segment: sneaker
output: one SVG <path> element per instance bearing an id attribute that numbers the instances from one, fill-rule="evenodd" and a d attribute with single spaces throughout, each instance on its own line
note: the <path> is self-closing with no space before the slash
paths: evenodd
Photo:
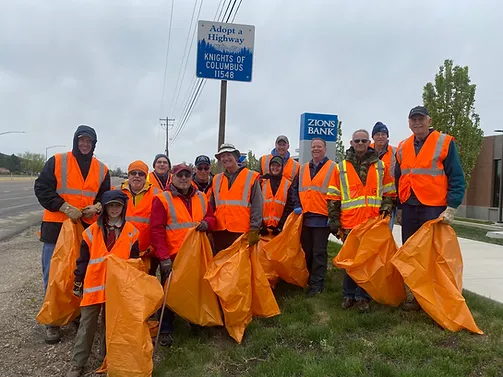
<path id="1" fill-rule="evenodd" d="M 350 308 L 355 305 L 356 302 L 355 299 L 349 298 L 344 298 L 344 299 L 341 306 L 343 310 L 345 310 Z"/>
<path id="2" fill-rule="evenodd" d="M 323 292 L 323 288 L 315 288 L 313 287 L 307 292 L 307 296 L 308 298 L 313 297 L 318 294 Z"/>
<path id="3" fill-rule="evenodd" d="M 403 310 L 408 312 L 413 311 L 420 311 L 421 309 L 421 307 L 415 298 L 411 301 L 402 303 L 401 307 L 402 309 Z"/>
<path id="4" fill-rule="evenodd" d="M 46 335 L 45 342 L 48 344 L 55 344 L 61 341 L 61 332 L 59 327 L 47 326 L 46 327 Z"/>
<path id="5" fill-rule="evenodd" d="M 370 309 L 369 300 L 365 299 L 358 300 L 356 305 L 361 313 L 366 313 L 370 311 Z"/>
<path id="6" fill-rule="evenodd" d="M 163 333 L 165 334 L 160 334 L 159 339 L 159 345 L 165 347 L 169 347 L 171 346 L 173 342 L 173 338 L 171 334 L 167 333 Z"/>
<path id="7" fill-rule="evenodd" d="M 85 368 L 81 367 L 72 366 L 72 368 L 67 372 L 66 377 L 80 377 L 83 375 L 84 369 Z"/>

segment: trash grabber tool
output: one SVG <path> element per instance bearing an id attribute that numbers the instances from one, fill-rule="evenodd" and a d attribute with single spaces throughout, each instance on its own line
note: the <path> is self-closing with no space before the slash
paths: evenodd
<path id="1" fill-rule="evenodd" d="M 155 342 L 154 346 L 153 355 L 155 355 L 158 347 L 161 328 L 163 318 L 167 300 L 168 291 L 171 279 L 172 273 L 172 271 L 170 271 L 169 275 L 165 283 L 164 290 L 164 297 L 161 309 L 161 312 L 159 320 L 159 324 L 158 328 Z"/>

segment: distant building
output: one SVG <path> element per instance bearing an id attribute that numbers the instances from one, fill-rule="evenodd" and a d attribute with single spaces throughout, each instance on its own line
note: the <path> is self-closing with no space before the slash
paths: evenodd
<path id="1" fill-rule="evenodd" d="M 6 168 L 0 167 L 0 174 L 10 174 L 10 170 Z"/>
<path id="2" fill-rule="evenodd" d="M 497 221 L 498 217 L 499 196 L 501 192 L 500 183 L 500 177 L 502 165 L 503 149 L 503 135 L 484 136 L 481 151 L 477 159 L 475 167 L 472 172 L 470 183 L 463 202 L 457 212 L 457 216 L 488 221 Z"/>

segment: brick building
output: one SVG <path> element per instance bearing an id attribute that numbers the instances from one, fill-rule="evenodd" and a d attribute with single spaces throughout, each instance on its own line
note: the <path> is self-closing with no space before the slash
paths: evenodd
<path id="1" fill-rule="evenodd" d="M 472 173 L 470 183 L 463 202 L 462 206 L 458 209 L 457 216 L 491 221 L 497 221 L 498 217 L 498 211 L 500 187 L 500 181 L 501 165 L 503 153 L 503 135 L 497 135 L 484 137 L 482 147 L 474 169 Z"/>

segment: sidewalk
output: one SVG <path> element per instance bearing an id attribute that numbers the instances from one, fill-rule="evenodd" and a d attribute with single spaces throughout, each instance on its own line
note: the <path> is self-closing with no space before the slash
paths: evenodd
<path id="1" fill-rule="evenodd" d="M 503 246 L 476 241 L 463 238 L 458 238 L 462 253 L 464 266 L 463 271 L 463 288 L 475 293 L 503 303 Z M 401 237 L 401 227 L 397 224 L 393 230 L 393 234 L 398 247 L 402 246 Z M 330 235 L 330 241 L 339 242 L 333 235 Z"/>

